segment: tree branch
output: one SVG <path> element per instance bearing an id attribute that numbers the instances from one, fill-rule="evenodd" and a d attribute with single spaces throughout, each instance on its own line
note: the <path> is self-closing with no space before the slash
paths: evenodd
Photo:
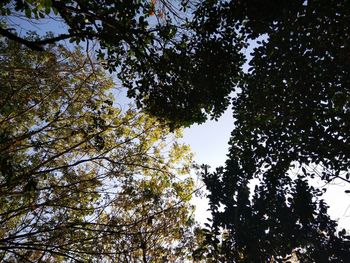
<path id="1" fill-rule="evenodd" d="M 62 40 L 64 40 L 75 37 L 79 37 L 83 38 L 85 37 L 90 38 L 94 38 L 95 36 L 95 34 L 93 34 L 85 32 L 79 32 L 81 33 L 67 34 L 62 34 L 55 37 L 49 38 L 44 39 L 33 42 L 34 43 L 39 45 L 52 44 Z"/>
<path id="2" fill-rule="evenodd" d="M 1 35 L 8 38 L 9 39 L 21 44 L 22 44 L 31 49 L 37 51 L 44 51 L 43 47 L 41 45 L 34 42 L 32 42 L 20 37 L 15 34 L 11 33 L 8 29 L 3 29 L 5 28 L 0 27 L 0 35 Z"/>
<path id="3" fill-rule="evenodd" d="M 0 35 L 4 36 L 5 37 L 18 43 L 22 44 L 31 49 L 35 51 L 44 51 L 43 45 L 49 44 L 53 44 L 57 42 L 75 37 L 79 37 L 84 38 L 84 37 L 93 38 L 95 37 L 95 35 L 90 33 L 84 32 L 77 33 L 71 34 L 62 34 L 55 37 L 38 40 L 34 41 L 30 41 L 24 38 L 20 37 L 15 34 L 10 32 L 10 30 L 0 27 Z"/>

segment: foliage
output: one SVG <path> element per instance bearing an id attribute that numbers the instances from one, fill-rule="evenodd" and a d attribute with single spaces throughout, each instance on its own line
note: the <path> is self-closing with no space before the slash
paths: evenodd
<path id="1" fill-rule="evenodd" d="M 337 224 L 327 216 L 327 206 L 321 198 L 322 191 L 309 185 L 305 176 L 301 174 L 293 179 L 280 171 L 267 172 L 256 185 L 254 190 L 250 189 L 252 180 L 242 169 L 237 157 L 231 153 L 230 158 L 226 165 L 225 169 L 219 168 L 213 173 L 204 174 L 204 180 L 209 192 L 208 198 L 212 217 L 211 221 L 202 232 L 205 238 L 195 253 L 197 258 L 205 258 L 214 262 L 290 262 L 292 257 L 300 262 L 347 262 L 350 257 L 350 236 L 346 236 L 346 230 L 336 233 Z"/>
<path id="2" fill-rule="evenodd" d="M 183 261 L 188 255 L 192 243 L 191 230 L 193 223 L 193 208 L 189 203 L 193 189 L 193 181 L 188 175 L 191 164 L 191 155 L 187 146 L 176 142 L 179 132 L 171 136 L 169 130 L 150 117 L 133 109 L 124 111 L 114 106 L 113 96 L 108 93 L 114 84 L 101 67 L 79 50 L 70 51 L 60 46 L 49 46 L 45 52 L 34 52 L 19 45 L 2 39 L 0 43 L 0 78 L 1 88 L 0 93 L 0 255 L 1 261 L 14 262 L 144 262 Z"/>
<path id="3" fill-rule="evenodd" d="M 318 177 L 328 182 L 336 178 L 349 182 L 349 110 L 349 72 L 348 62 L 345 58 L 348 53 L 349 3 L 344 1 L 210 1 L 203 3 L 202 8 L 207 10 L 207 16 L 221 20 L 221 24 L 234 26 L 243 36 L 246 43 L 254 43 L 247 72 L 243 72 L 237 86 L 239 91 L 233 101 L 233 113 L 235 120 L 235 126 L 229 143 L 231 147 L 225 170 L 204 176 L 209 192 L 213 222 L 207 227 L 208 249 L 205 255 L 224 262 L 268 262 L 272 260 L 280 262 L 288 255 L 296 255 L 303 262 L 346 262 L 349 257 L 349 244 L 343 232 L 336 234 L 336 224 L 328 218 L 325 202 L 317 198 L 322 194 L 307 183 L 310 178 Z M 249 184 L 258 179 L 260 183 L 253 194 L 249 194 Z M 301 167 L 298 177 L 292 180 L 289 171 L 297 166 Z M 232 30 L 227 26 L 222 29 Z"/>
<path id="4" fill-rule="evenodd" d="M 231 144 L 243 151 L 250 151 L 254 160 L 253 165 L 259 169 L 263 163 L 272 165 L 279 163 L 296 161 L 308 165 L 316 164 L 323 167 L 320 177 L 329 181 L 336 178 L 349 182 L 349 175 L 344 172 L 349 170 L 350 157 L 349 146 L 350 131 L 349 122 L 350 113 L 349 96 L 349 63 L 345 58 L 349 51 L 347 29 L 350 24 L 349 2 L 343 1 L 301 1 L 296 9 L 284 9 L 283 16 L 278 19 L 269 22 L 269 27 L 264 33 L 268 33 L 268 40 L 262 42 L 260 46 L 254 50 L 252 62 L 250 62 L 251 72 L 244 77 L 240 83 L 241 93 L 234 101 L 234 115 L 237 120 Z"/>
<path id="5" fill-rule="evenodd" d="M 107 67 L 118 72 L 118 77 L 129 90 L 128 95 L 136 99 L 137 106 L 168 122 L 172 127 L 205 121 L 207 114 L 216 119 L 229 105 L 230 94 L 234 91 L 233 108 L 235 126 L 230 142 L 230 154 L 225 170 L 205 176 L 206 183 L 210 193 L 213 222 L 207 232 L 209 251 L 203 253 L 214 260 L 252 262 L 268 260 L 280 261 L 291 253 L 306 262 L 340 261 L 349 256 L 344 252 L 349 247 L 343 234 L 335 235 L 336 224 L 327 217 L 327 206 L 318 197 L 319 191 L 308 185 L 307 180 L 316 176 L 328 182 L 336 178 L 349 183 L 349 122 L 349 43 L 350 9 L 349 2 L 344 0 L 248 1 L 200 1 L 194 5 L 179 4 L 170 9 L 167 1 L 76 1 L 17 1 L 6 1 L 0 6 L 5 18 L 11 16 L 16 8 L 18 13 L 35 20 L 40 19 L 43 8 L 39 3 L 47 3 L 48 13 L 56 13 L 68 27 L 68 34 L 26 42 L 22 40 L 7 27 L 2 27 L 0 34 L 30 46 L 43 47 L 44 44 L 68 38 L 78 42 L 82 40 L 98 40 L 101 46 L 98 57 L 105 60 Z M 254 43 L 248 71 L 243 70 L 244 56 L 247 46 Z M 302 168 L 298 178 L 292 180 L 288 172 L 295 164 Z M 248 184 L 257 177 L 261 180 L 253 195 L 248 192 Z M 164 17 L 154 16 L 152 8 L 159 8 L 161 2 L 165 7 Z M 319 168 L 310 172 L 307 166 Z M 237 221 L 232 213 L 240 217 Z M 283 240 L 278 232 L 284 234 Z"/>
<path id="6" fill-rule="evenodd" d="M 96 53 L 100 59 L 104 60 L 109 71 L 118 71 L 118 77 L 129 90 L 127 96 L 135 98 L 137 106 L 143 108 L 164 121 L 169 122 L 170 127 L 187 126 L 195 122 L 201 123 L 205 121 L 208 114 L 213 118 L 218 117 L 229 104 L 229 96 L 232 87 L 237 80 L 237 75 L 240 66 L 243 62 L 243 56 L 239 53 L 240 45 L 232 36 L 235 32 L 222 32 L 222 30 L 204 31 L 189 21 L 190 1 L 122 1 L 116 0 L 110 1 L 61 1 L 17 0 L 3 2 L 0 7 L 9 26 L 0 28 L 0 34 L 14 40 L 24 44 L 33 49 L 42 50 L 45 44 L 52 43 L 65 39 L 78 43 L 82 41 L 97 40 L 100 46 Z M 11 18 L 24 16 L 31 22 L 40 21 L 45 18 L 51 18 L 56 14 L 55 19 L 62 20 L 67 27 L 67 32 L 60 35 L 29 41 L 19 36 L 10 30 Z"/>

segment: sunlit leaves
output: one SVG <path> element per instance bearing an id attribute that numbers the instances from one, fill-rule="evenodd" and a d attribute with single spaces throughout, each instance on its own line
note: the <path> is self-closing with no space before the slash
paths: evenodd
<path id="1" fill-rule="evenodd" d="M 55 262 L 74 261 L 112 262 L 117 261 L 129 262 L 145 258 L 155 263 L 162 259 L 184 259 L 190 255 L 188 246 L 192 243 L 191 230 L 193 223 L 192 208 L 188 202 L 191 198 L 194 186 L 189 171 L 192 160 L 188 147 L 176 142 L 178 134 L 170 135 L 169 129 L 156 120 L 132 108 L 124 111 L 114 107 L 112 91 L 113 81 L 105 75 L 103 68 L 79 50 L 70 51 L 60 46 L 50 46 L 46 52 L 37 53 L 22 47 L 18 44 L 2 40 L 0 61 L 1 69 L 0 78 L 2 85 L 0 100 L 0 222 L 1 226 L 0 239 L 3 260 L 18 261 L 22 260 Z"/>

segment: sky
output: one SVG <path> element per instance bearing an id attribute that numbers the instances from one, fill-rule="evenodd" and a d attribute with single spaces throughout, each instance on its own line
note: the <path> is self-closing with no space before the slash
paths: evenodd
<path id="1" fill-rule="evenodd" d="M 228 151 L 228 142 L 234 126 L 233 121 L 232 112 L 229 108 L 217 121 L 212 120 L 199 125 L 195 124 L 189 128 L 185 128 L 182 141 L 190 146 L 192 151 L 194 154 L 194 160 L 198 165 L 207 164 L 213 169 L 220 166 L 224 166 Z M 196 207 L 196 212 L 195 214 L 196 220 L 202 223 L 206 222 L 208 217 L 210 217 L 210 213 L 207 211 L 208 207 L 207 199 L 203 197 L 202 198 L 194 197 L 193 203 Z"/>

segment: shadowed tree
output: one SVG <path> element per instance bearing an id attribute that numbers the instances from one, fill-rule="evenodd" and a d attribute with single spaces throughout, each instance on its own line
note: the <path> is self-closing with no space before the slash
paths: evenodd
<path id="1" fill-rule="evenodd" d="M 245 43 L 255 42 L 248 72 L 243 73 L 238 83 L 239 92 L 233 100 L 233 111 L 235 126 L 229 143 L 231 147 L 226 167 L 204 177 L 209 192 L 210 208 L 213 220 L 204 232 L 207 238 L 202 248 L 205 256 L 220 262 L 252 262 L 287 261 L 288 254 L 297 256 L 301 262 L 346 262 L 349 257 L 349 237 L 342 231 L 336 234 L 336 225 L 327 214 L 327 206 L 319 198 L 321 192 L 308 185 L 308 179 L 318 177 L 327 182 L 337 179 L 349 182 L 349 94 L 349 72 L 348 61 L 345 57 L 348 52 L 349 5 L 347 1 L 258 1 L 205 1 L 197 11 L 200 17 L 206 17 L 209 25 L 214 26 L 213 21 L 220 21 L 215 28 L 230 31 L 230 26 L 237 25 L 236 30 L 243 34 Z M 252 195 L 249 186 L 254 178 L 261 180 Z M 301 168 L 297 178 L 292 180 L 290 170 L 297 166 Z"/>
<path id="2" fill-rule="evenodd" d="M 350 238 L 344 229 L 337 233 L 337 225 L 335 221 L 331 220 L 327 213 L 328 207 L 320 197 L 324 192 L 309 185 L 304 175 L 300 174 L 293 179 L 282 170 L 269 171 L 261 178 L 255 189 L 251 189 L 252 180 L 242 169 L 237 157 L 231 152 L 230 159 L 226 164 L 225 169 L 221 168 L 212 173 L 204 174 L 204 181 L 209 192 L 209 204 L 212 217 L 211 222 L 200 232 L 203 236 L 202 244 L 194 253 L 195 258 L 201 259 L 205 258 L 211 262 L 289 262 L 293 258 L 299 262 L 347 262 L 350 257 Z"/>

